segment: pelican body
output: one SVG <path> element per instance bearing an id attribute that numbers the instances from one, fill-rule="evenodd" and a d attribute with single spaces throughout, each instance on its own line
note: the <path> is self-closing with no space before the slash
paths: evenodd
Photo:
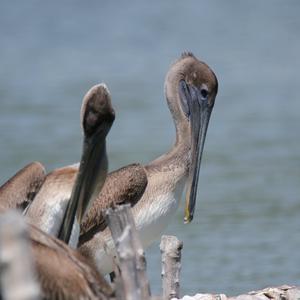
<path id="1" fill-rule="evenodd" d="M 171 67 L 166 77 L 165 86 L 165 93 L 169 108 L 173 117 L 176 130 L 176 141 L 170 151 L 143 167 L 146 176 L 147 184 L 145 191 L 140 195 L 140 199 L 134 203 L 132 209 L 135 222 L 144 248 L 148 247 L 152 242 L 158 238 L 174 216 L 179 204 L 184 188 L 186 188 L 185 223 L 192 221 L 195 207 L 198 179 L 202 153 L 211 112 L 213 107 L 218 87 L 217 78 L 211 69 L 204 63 L 195 58 L 192 53 L 184 53 Z M 103 208 L 100 203 L 107 202 L 106 187 L 109 183 L 108 177 L 100 196 L 93 203 L 81 225 L 81 233 L 79 245 L 80 252 L 94 261 L 99 271 L 105 274 L 113 270 L 115 252 L 113 242 L 109 231 L 98 219 L 103 217 L 96 213 L 98 208 Z M 103 225 L 95 229 L 92 235 L 87 236 L 89 231 L 89 225 L 92 221 Z M 124 189 L 124 184 L 116 183 L 109 192 L 118 194 L 118 190 Z M 124 174 L 133 172 L 125 167 L 122 175 L 115 174 L 120 180 Z"/>

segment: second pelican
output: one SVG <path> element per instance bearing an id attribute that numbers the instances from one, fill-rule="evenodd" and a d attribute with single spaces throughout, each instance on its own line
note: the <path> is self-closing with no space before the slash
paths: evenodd
<path id="1" fill-rule="evenodd" d="M 135 194 L 140 197 L 132 197 L 132 208 L 135 221 L 143 246 L 148 247 L 153 241 L 159 237 L 176 212 L 185 185 L 186 186 L 185 223 L 192 221 L 194 213 L 200 165 L 208 124 L 218 90 L 218 83 L 215 74 L 205 63 L 200 61 L 192 53 L 184 53 L 179 60 L 174 63 L 167 74 L 165 84 L 165 92 L 168 105 L 174 120 L 176 131 L 176 142 L 171 150 L 144 167 L 148 184 L 144 192 Z M 108 192 L 116 195 L 130 186 L 134 186 L 133 170 L 126 166 L 114 174 L 115 185 L 111 184 L 110 177 L 107 178 L 100 196 L 94 201 L 81 226 L 81 233 L 79 247 L 81 253 L 94 261 L 99 271 L 103 273 L 108 273 L 112 271 L 113 267 L 114 245 L 109 231 L 102 216 L 99 212 L 103 207 L 103 202 L 109 207 L 109 202 L 113 203 L 117 198 L 108 196 Z M 121 181 L 125 176 L 132 179 L 128 181 Z M 94 222 L 92 235 L 90 228 Z"/>

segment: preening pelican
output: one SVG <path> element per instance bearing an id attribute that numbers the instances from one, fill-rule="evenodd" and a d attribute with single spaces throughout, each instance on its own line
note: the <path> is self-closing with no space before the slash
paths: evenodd
<path id="1" fill-rule="evenodd" d="M 111 105 L 111 99 L 110 94 L 107 88 L 104 84 L 93 86 L 84 97 L 81 113 L 81 123 L 84 134 L 83 150 L 80 164 L 78 172 L 78 165 L 69 166 L 55 170 L 47 175 L 44 183 L 26 213 L 26 217 L 28 221 L 44 231 L 52 235 L 57 236 L 66 242 L 71 238 L 70 244 L 75 247 L 77 243 L 79 234 L 79 225 L 87 208 L 99 193 L 102 188 L 107 174 L 108 164 L 105 138 L 110 129 L 115 117 L 114 111 Z M 72 236 L 70 235 L 73 227 Z"/>

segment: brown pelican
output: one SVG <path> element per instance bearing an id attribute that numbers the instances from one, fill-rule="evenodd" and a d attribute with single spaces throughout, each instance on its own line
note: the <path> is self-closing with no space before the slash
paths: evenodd
<path id="1" fill-rule="evenodd" d="M 111 105 L 110 93 L 104 84 L 93 86 L 84 97 L 81 113 L 81 122 L 84 134 L 83 152 L 79 169 L 77 165 L 69 166 L 55 170 L 48 174 L 42 187 L 27 211 L 26 216 L 27 220 L 41 229 L 46 232 L 62 239 L 68 243 L 71 236 L 70 244 L 76 247 L 79 234 L 79 225 L 87 208 L 99 193 L 104 183 L 107 173 L 108 164 L 106 152 L 106 144 L 105 139 L 107 134 L 110 129 L 115 117 L 114 111 Z"/>
<path id="2" fill-rule="evenodd" d="M 34 162 L 27 165 L 16 173 L 15 175 L 0 187 L 0 206 L 2 211 L 11 208 L 16 208 L 22 210 L 26 208 L 32 201 L 35 195 L 39 190 L 41 186 L 45 179 L 45 170 L 43 166 L 38 162 Z"/>
<path id="3" fill-rule="evenodd" d="M 172 218 L 178 206 L 185 185 L 186 186 L 185 223 L 190 222 L 193 218 L 195 206 L 198 180 L 200 165 L 207 129 L 217 92 L 218 86 L 217 78 L 211 69 L 205 63 L 200 61 L 192 53 L 184 53 L 171 67 L 167 74 L 165 84 L 165 93 L 168 105 L 174 120 L 176 131 L 176 142 L 170 151 L 150 163 L 144 167 L 148 184 L 142 196 L 132 208 L 135 221 L 143 246 L 147 247 L 160 235 Z M 113 268 L 114 245 L 109 231 L 99 211 L 102 207 L 101 203 L 106 203 L 114 199 L 108 200 L 108 196 L 104 192 L 109 181 L 108 177 L 100 196 L 92 205 L 81 225 L 81 232 L 79 248 L 81 253 L 93 260 L 100 272 L 105 273 L 111 272 Z M 125 189 L 124 184 L 118 180 L 118 173 L 115 177 L 116 184 L 112 186 L 111 193 L 118 194 L 118 190 Z M 119 176 L 120 180 L 125 174 L 129 178 L 132 170 L 125 168 Z M 95 224 L 92 236 L 90 232 L 90 225 Z"/>

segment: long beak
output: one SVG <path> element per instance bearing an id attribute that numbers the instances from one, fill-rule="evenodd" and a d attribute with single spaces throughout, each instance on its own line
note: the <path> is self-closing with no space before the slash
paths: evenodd
<path id="1" fill-rule="evenodd" d="M 112 124 L 113 123 L 104 122 L 97 131 L 97 132 L 90 137 L 85 137 L 84 139 L 83 150 L 78 174 L 74 185 L 69 203 L 58 238 L 68 243 L 69 242 L 76 214 L 78 224 L 80 224 L 88 207 L 98 195 L 102 188 L 107 175 L 108 163 L 106 152 L 105 138 Z"/>
<path id="2" fill-rule="evenodd" d="M 186 192 L 185 207 L 185 211 L 184 222 L 187 223 L 191 222 L 193 218 L 195 208 L 197 192 L 198 181 L 203 150 L 205 142 L 206 134 L 212 109 L 209 105 L 207 99 L 203 99 L 198 88 L 191 86 L 186 86 L 184 94 L 185 94 L 187 103 L 189 107 L 189 114 L 191 126 L 191 164 L 189 169 L 189 173 L 187 183 Z"/>

